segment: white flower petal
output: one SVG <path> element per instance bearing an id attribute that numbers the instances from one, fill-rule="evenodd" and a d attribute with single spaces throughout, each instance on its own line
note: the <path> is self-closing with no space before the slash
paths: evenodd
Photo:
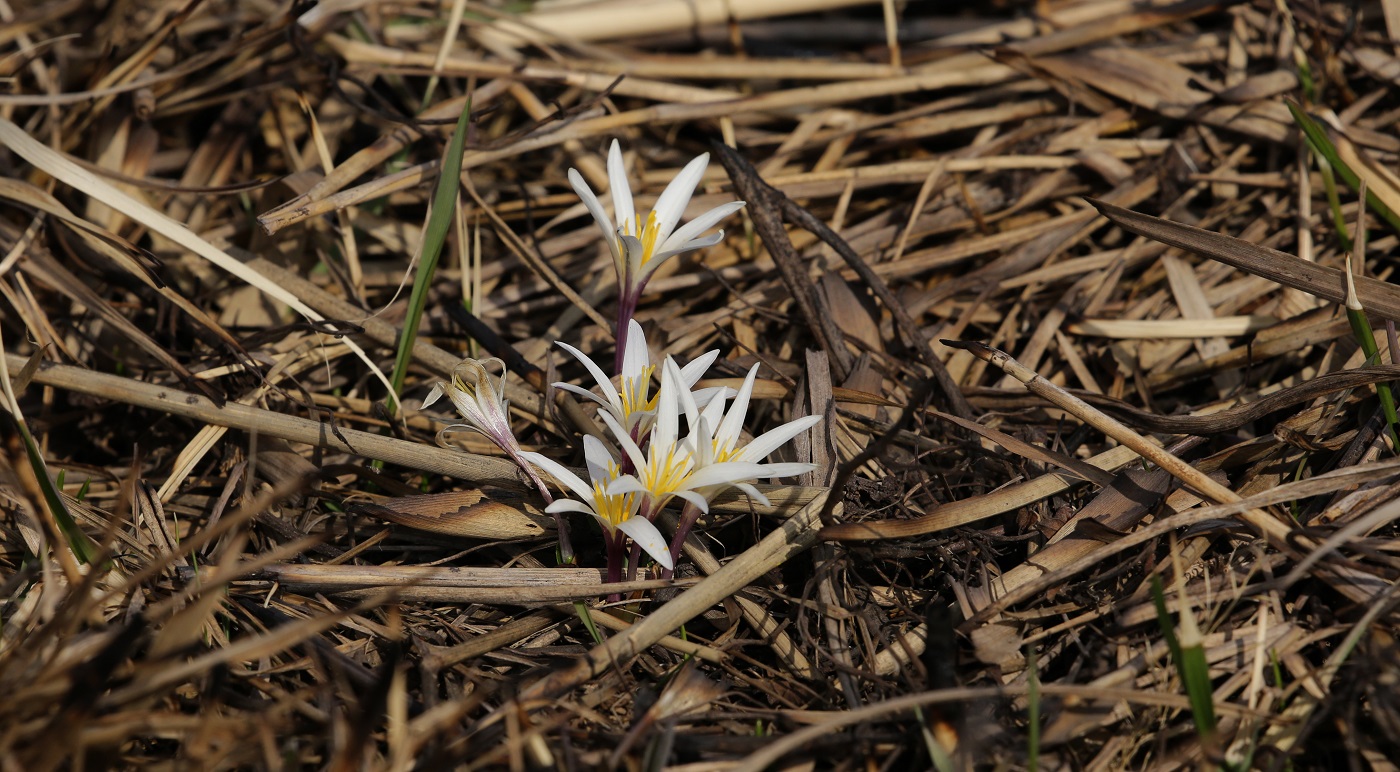
<path id="1" fill-rule="evenodd" d="M 621 414 L 623 407 L 616 389 L 603 371 L 587 356 L 575 347 L 561 341 L 555 343 L 571 354 L 587 369 L 601 389 L 608 402 L 616 413 Z"/>
<path id="2" fill-rule="evenodd" d="M 615 241 L 615 227 L 596 196 L 581 175 L 576 170 L 571 168 L 568 172 L 568 178 L 574 190 L 586 207 L 603 233 L 616 262 L 620 262 L 621 256 Z"/>
<path id="3" fill-rule="evenodd" d="M 492 357 L 478 361 L 482 369 L 483 376 L 488 378 L 487 383 L 495 385 L 493 386 L 497 401 L 504 405 L 506 402 L 505 394 L 506 368 L 504 361 L 496 357 Z M 488 367 L 492 362 L 499 366 L 499 373 L 491 377 Z M 490 379 L 494 377 L 494 381 Z"/>
<path id="4" fill-rule="evenodd" d="M 598 403 L 606 408 L 611 408 L 612 406 L 610 402 L 589 390 L 564 382 L 555 382 L 552 386 L 588 399 Z"/>
<path id="5" fill-rule="evenodd" d="M 455 431 L 460 430 L 473 432 L 485 435 L 478 428 L 469 424 L 451 424 L 440 429 L 436 437 L 437 443 L 443 447 L 453 447 L 450 438 L 450 434 Z"/>
<path id="6" fill-rule="evenodd" d="M 707 498 L 699 493 L 693 491 L 679 490 L 674 493 L 675 496 L 683 499 L 693 505 L 703 514 L 708 514 L 709 502 Z"/>
<path id="7" fill-rule="evenodd" d="M 623 290 L 629 290 L 638 286 L 643 279 L 655 270 L 656 261 L 648 261 L 645 248 L 641 242 L 634 236 L 623 234 L 619 231 L 617 238 L 625 252 L 625 260 L 622 264 L 626 270 L 626 274 L 619 280 L 625 285 Z"/>
<path id="8" fill-rule="evenodd" d="M 650 442 L 650 450 L 654 453 L 658 451 L 669 453 L 676 443 L 679 435 L 679 423 L 678 418 L 680 407 L 677 390 L 684 388 L 679 381 L 679 373 L 672 358 L 668 356 L 663 362 L 663 371 L 658 398 L 657 412 Z"/>
<path id="9" fill-rule="evenodd" d="M 701 355 L 680 369 L 681 379 L 687 389 L 691 389 L 703 376 L 719 355 L 719 350 L 715 349 Z"/>
<path id="10" fill-rule="evenodd" d="M 606 480 L 610 475 L 610 470 L 615 464 L 615 460 L 603 441 L 592 435 L 586 435 L 583 439 L 586 463 L 590 477 L 595 481 Z"/>
<path id="11" fill-rule="evenodd" d="M 753 500 L 764 506 L 771 506 L 771 503 L 767 497 L 755 487 L 748 483 L 736 483 L 735 486 Z"/>
<path id="12" fill-rule="evenodd" d="M 666 239 L 665 243 L 658 245 L 657 252 L 663 252 L 677 248 L 700 237 L 711 228 L 727 217 L 745 206 L 745 201 L 734 201 L 722 205 L 705 212 L 678 229 Z"/>
<path id="13" fill-rule="evenodd" d="M 440 382 L 433 386 L 429 393 L 424 399 L 419 410 L 425 410 L 440 399 L 444 393 L 444 384 Z"/>
<path id="14" fill-rule="evenodd" d="M 766 465 L 743 462 L 722 462 L 707 466 L 692 473 L 688 479 L 687 484 L 688 488 L 705 488 L 715 485 L 727 485 L 742 481 L 750 481 L 762 476 Z"/>
<path id="15" fill-rule="evenodd" d="M 660 245 L 666 242 L 683 214 L 708 165 L 709 153 L 704 153 L 691 161 L 677 175 L 662 193 L 653 210 L 657 219 L 657 231 L 656 244 Z"/>
<path id="16" fill-rule="evenodd" d="M 674 566 L 667 543 L 659 530 L 654 524 L 642 517 L 632 517 L 618 525 L 618 529 L 625 533 L 662 567 L 667 570 L 672 570 Z"/>
<path id="17" fill-rule="evenodd" d="M 590 506 L 584 503 L 571 499 L 560 498 L 556 500 L 548 505 L 545 509 L 545 513 L 554 514 L 564 512 L 574 512 L 586 514 L 596 517 L 599 517 Z"/>
<path id="18" fill-rule="evenodd" d="M 771 452 L 822 420 L 822 415 L 811 415 L 793 421 L 773 429 L 756 438 L 735 455 L 737 459 L 751 462 L 760 461 L 768 456 Z"/>
<path id="19" fill-rule="evenodd" d="M 692 240 L 667 249 L 663 251 L 658 249 L 647 264 L 650 268 L 648 274 L 665 261 L 677 255 L 713 246 L 724 240 L 724 230 L 719 230 L 709 236 Z"/>
<path id="20" fill-rule="evenodd" d="M 677 385 L 675 392 L 680 410 L 686 417 L 688 426 L 693 434 L 699 422 L 699 409 L 688 387 L 684 383 L 684 377 L 672 358 L 667 357 L 664 366 L 669 368 L 672 372 L 672 379 Z M 709 435 L 707 430 L 704 435 L 707 443 L 709 440 Z"/>
<path id="21" fill-rule="evenodd" d="M 649 492 L 635 476 L 630 474 L 619 476 L 607 485 L 605 492 L 606 495 L 611 496 L 624 495 L 630 493 L 648 494 Z"/>
<path id="22" fill-rule="evenodd" d="M 745 379 L 728 412 L 716 430 L 716 442 L 720 448 L 727 451 L 735 448 L 739 442 L 759 367 L 756 363 L 750 370 Z"/>
<path id="23" fill-rule="evenodd" d="M 793 477 L 808 473 L 816 469 L 816 464 L 800 462 L 781 462 L 779 463 L 763 464 L 764 470 L 756 477 L 765 478 L 774 478 Z"/>
<path id="24" fill-rule="evenodd" d="M 621 449 L 628 457 L 635 469 L 644 469 L 646 465 L 646 458 L 628 432 L 622 428 L 617 419 L 610 413 L 603 412 L 598 415 L 604 422 L 617 440 Z"/>
<path id="25" fill-rule="evenodd" d="M 629 318 L 628 323 L 628 331 L 624 351 L 621 374 L 624 380 L 642 377 L 650 366 L 650 355 L 644 333 L 642 328 L 635 318 Z"/>
<path id="26" fill-rule="evenodd" d="M 695 399 L 697 405 L 703 405 L 703 409 L 700 415 L 700 419 L 706 421 L 707 430 L 707 437 L 713 440 L 715 436 L 713 430 L 720 424 L 724 417 L 726 401 L 732 390 L 724 387 L 715 387 L 715 394 L 709 395 L 709 399 L 702 401 L 699 397 Z M 702 396 L 697 392 L 693 392 L 692 397 Z M 699 391 L 711 391 L 707 389 Z"/>
<path id="27" fill-rule="evenodd" d="M 698 406 L 705 407 L 717 400 L 721 406 L 719 410 L 723 410 L 724 401 L 737 393 L 732 388 L 720 386 L 722 387 L 708 387 L 701 389 L 695 390 L 691 392 L 692 398 Z"/>
<path id="28" fill-rule="evenodd" d="M 715 462 L 715 449 L 710 428 L 712 424 L 706 416 L 702 415 L 694 419 L 688 419 L 691 429 L 691 433 L 687 440 L 694 455 L 694 461 L 696 469 L 704 469 Z"/>
<path id="29" fill-rule="evenodd" d="M 633 234 L 637 232 L 636 214 L 629 182 L 626 173 L 619 142 L 614 138 L 609 150 L 607 166 L 611 194 L 614 208 L 613 210 L 617 228 Z"/>
<path id="30" fill-rule="evenodd" d="M 566 487 L 579 499 L 586 502 L 592 502 L 594 494 L 592 486 L 586 483 L 565 466 L 554 460 L 535 452 L 527 451 L 521 451 L 522 457 L 549 474 Z"/>
<path id="31" fill-rule="evenodd" d="M 516 444 L 505 406 L 486 383 L 487 390 L 483 392 L 479 391 L 476 396 L 476 405 L 481 417 L 482 426 L 484 433 L 493 438 L 503 449 Z"/>

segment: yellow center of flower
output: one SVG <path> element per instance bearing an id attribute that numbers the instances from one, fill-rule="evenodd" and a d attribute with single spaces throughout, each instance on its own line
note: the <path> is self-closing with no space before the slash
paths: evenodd
<path id="1" fill-rule="evenodd" d="M 607 480 L 602 482 L 594 481 L 592 485 L 595 511 L 610 525 L 610 530 L 615 530 L 617 526 L 629 519 L 632 511 L 632 507 L 636 494 L 632 493 L 613 495 L 605 494 L 606 483 L 617 478 L 619 471 L 617 465 L 609 463 Z"/>
<path id="2" fill-rule="evenodd" d="M 641 243 L 643 250 L 641 266 L 650 261 L 655 253 L 656 242 L 658 233 L 658 220 L 655 210 L 648 214 L 644 225 L 640 229 L 626 234 L 637 238 Z M 634 216 L 628 224 L 639 222 L 634 212 Z M 625 247 L 619 242 L 619 249 L 625 253 Z"/>
<path id="3" fill-rule="evenodd" d="M 672 452 L 661 454 L 654 454 L 648 460 L 647 468 L 641 471 L 642 482 L 655 501 L 660 501 L 668 498 L 683 486 L 692 471 L 693 463 L 689 453 L 677 453 L 673 448 Z"/>
<path id="4" fill-rule="evenodd" d="M 453 379 L 452 388 L 457 391 L 465 394 L 471 399 L 475 399 L 477 394 L 475 384 L 468 384 L 460 375 L 454 374 Z"/>
<path id="5" fill-rule="evenodd" d="M 654 410 L 656 405 L 659 394 L 648 396 L 650 382 L 655 366 L 647 365 L 642 370 L 640 374 L 632 377 L 622 377 L 620 394 L 624 416 L 631 416 L 643 411 Z"/>
<path id="6" fill-rule="evenodd" d="M 737 449 L 732 447 L 724 447 L 718 439 L 713 444 L 714 449 L 713 458 L 713 463 L 721 463 L 730 461 L 733 457 L 737 456 Z"/>

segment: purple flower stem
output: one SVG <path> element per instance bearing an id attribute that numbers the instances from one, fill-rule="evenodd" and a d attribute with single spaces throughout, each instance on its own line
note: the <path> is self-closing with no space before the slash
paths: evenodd
<path id="1" fill-rule="evenodd" d="M 630 322 L 634 316 L 639 299 L 639 293 L 633 293 L 628 289 L 624 289 L 619 298 L 617 317 L 616 336 L 615 364 L 614 373 L 621 373 L 625 354 L 629 332 Z"/>
<path id="2" fill-rule="evenodd" d="M 675 534 L 671 543 L 670 549 L 673 565 L 678 565 L 685 541 L 693 527 L 699 519 L 700 511 L 692 504 L 687 502 L 683 509 L 678 522 Z M 672 579 L 674 570 L 663 570 L 661 579 Z"/>
<path id="3" fill-rule="evenodd" d="M 612 584 L 621 581 L 621 570 L 625 535 L 619 531 L 612 531 L 604 534 L 607 558 L 607 574 L 606 583 Z M 613 603 L 622 601 L 621 593 L 608 595 L 608 602 Z"/>
<path id="4" fill-rule="evenodd" d="M 640 545 L 633 543 L 629 552 L 627 577 L 628 581 L 632 581 L 636 580 L 640 562 L 642 549 Z"/>

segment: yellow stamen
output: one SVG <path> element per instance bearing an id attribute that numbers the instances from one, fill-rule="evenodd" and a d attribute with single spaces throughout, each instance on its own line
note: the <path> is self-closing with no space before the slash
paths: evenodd
<path id="1" fill-rule="evenodd" d="M 605 486 L 603 482 L 593 481 L 595 511 L 610 524 L 610 530 L 615 530 L 618 525 L 629 519 L 635 494 L 631 493 L 616 495 L 606 495 Z M 615 480 L 619 472 L 617 465 L 610 463 L 608 467 L 607 481 Z"/>
<path id="2" fill-rule="evenodd" d="M 654 210 L 648 214 L 647 222 L 642 234 L 639 237 L 643 246 L 643 255 L 642 264 L 644 265 L 651 260 L 655 252 L 655 244 L 657 236 L 657 217 Z"/>
<path id="3" fill-rule="evenodd" d="M 643 473 L 643 484 L 655 499 L 659 499 L 669 496 L 681 487 L 690 474 L 692 465 L 689 454 L 678 456 L 674 454 L 668 454 L 663 458 L 651 459 Z"/>
<path id="4" fill-rule="evenodd" d="M 650 382 L 655 366 L 647 364 L 639 375 L 632 377 L 626 377 L 622 378 L 620 393 L 624 415 L 631 416 L 641 411 L 654 410 L 657 402 L 658 395 L 646 396 L 649 390 Z"/>

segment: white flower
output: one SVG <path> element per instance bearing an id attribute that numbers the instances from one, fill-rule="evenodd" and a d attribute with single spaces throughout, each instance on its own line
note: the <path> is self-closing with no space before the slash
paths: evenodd
<path id="1" fill-rule="evenodd" d="M 702 453 L 697 453 L 697 441 L 712 442 L 703 418 L 695 418 L 698 425 L 684 441 L 679 439 L 679 416 L 683 410 L 688 416 L 697 415 L 697 407 L 683 381 L 680 369 L 668 356 L 664 362 L 654 423 L 648 439 L 645 453 L 608 412 L 600 413 L 633 465 L 634 473 L 619 476 L 607 489 L 609 494 L 640 493 L 647 501 L 646 515 L 653 516 L 674 497 L 682 498 L 701 512 L 708 512 L 708 492 L 760 477 L 783 476 L 809 470 L 811 465 L 770 465 L 741 460 L 714 461 L 706 446 L 702 446 Z M 702 465 L 696 462 L 707 458 L 711 461 Z"/>
<path id="2" fill-rule="evenodd" d="M 504 394 L 504 363 L 498 358 L 479 360 L 469 358 L 464 360 L 453 369 L 450 382 L 437 382 L 421 405 L 424 410 L 446 395 L 467 423 L 446 426 L 439 434 L 440 439 L 451 430 L 464 428 L 476 431 L 490 439 L 505 452 L 513 457 L 521 452 L 511 429 L 508 414 L 508 403 Z M 494 382 L 486 367 L 493 362 L 501 368 L 500 376 Z"/>
<path id="3" fill-rule="evenodd" d="M 635 302 L 647 280 L 660 264 L 675 255 L 715 245 L 724 239 L 722 230 L 707 236 L 703 235 L 722 220 L 745 205 L 742 201 L 730 202 L 709 210 L 680 228 L 676 228 L 708 165 L 709 155 L 705 153 L 689 162 L 664 190 L 652 211 L 643 218 L 635 211 L 630 185 L 627 179 L 619 143 L 614 139 L 610 148 L 607 167 L 615 222 L 607 213 L 596 195 L 577 171 L 571 168 L 568 173 L 570 183 L 603 232 L 613 257 L 623 296 Z"/>
<path id="4" fill-rule="evenodd" d="M 656 367 L 651 364 L 649 352 L 641 326 L 634 320 L 629 320 L 629 331 L 625 339 L 621 370 L 616 386 L 590 358 L 578 349 L 561 341 L 556 343 L 571 354 L 590 372 L 601 392 L 601 396 L 589 390 L 564 382 L 555 382 L 554 386 L 598 403 L 603 411 L 611 415 L 627 434 L 640 439 L 649 428 L 657 410 L 657 395 L 651 394 L 651 379 Z M 680 369 L 681 381 L 689 391 L 719 355 L 719 350 L 711 350 Z M 717 395 L 731 393 L 732 389 L 702 389 L 692 397 L 699 404 L 706 404 Z"/>
<path id="5" fill-rule="evenodd" d="M 576 496 L 577 500 L 560 498 L 545 508 L 548 513 L 579 512 L 591 515 L 600 521 L 611 538 L 619 531 L 631 538 L 659 564 L 668 570 L 675 568 L 666 541 L 654 524 L 644 517 L 638 516 L 640 502 L 637 495 L 630 493 L 613 493 L 608 490 L 618 477 L 619 467 L 601 440 L 591 436 L 584 436 L 585 456 L 591 483 L 586 483 L 565 466 L 538 453 L 522 452 L 525 458 L 551 475 Z"/>
<path id="6" fill-rule="evenodd" d="M 547 502 L 551 500 L 547 488 L 533 467 L 527 462 L 511 428 L 508 413 L 508 402 L 505 396 L 505 365 L 498 357 L 480 360 L 468 358 L 454 367 L 450 382 L 436 383 L 421 405 L 424 410 L 446 395 L 467 423 L 447 426 L 438 433 L 438 441 L 443 444 L 445 435 L 454 429 L 470 429 L 481 433 L 492 441 L 516 463 L 533 483 Z M 568 528 L 562 517 L 556 514 L 555 519 L 561 559 L 565 564 L 573 562 L 573 550 L 568 534 Z M 493 362 L 500 367 L 500 376 L 494 382 L 486 366 Z"/>
<path id="7" fill-rule="evenodd" d="M 771 453 L 820 421 L 821 415 L 808 415 L 779 426 L 744 444 L 741 436 L 759 365 L 755 364 L 748 373 L 729 410 L 725 412 L 726 395 L 721 395 L 705 406 L 703 412 L 691 419 L 693 443 L 696 451 L 696 468 L 701 469 L 713 464 L 761 462 Z M 816 465 L 804 463 L 774 463 L 762 465 L 766 471 L 754 477 L 784 477 L 800 475 L 814 469 Z M 766 505 L 770 503 L 756 488 L 745 482 L 733 483 L 752 498 Z M 718 493 L 717 489 L 701 492 L 709 498 Z"/>

